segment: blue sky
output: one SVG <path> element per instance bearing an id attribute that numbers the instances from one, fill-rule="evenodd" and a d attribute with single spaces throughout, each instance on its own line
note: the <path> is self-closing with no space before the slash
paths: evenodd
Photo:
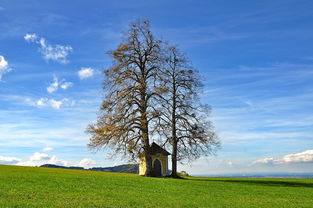
<path id="1" fill-rule="evenodd" d="M 48 162 L 57 164 L 90 166 L 108 166 L 127 163 L 119 158 L 109 159 L 109 151 L 93 153 L 87 149 L 88 137 L 84 132 L 87 124 L 95 121 L 103 93 L 101 89 L 103 78 L 101 71 L 110 65 L 111 61 L 106 52 L 117 47 L 121 40 L 122 32 L 126 30 L 130 21 L 140 18 L 147 18 L 151 20 L 153 32 L 158 36 L 180 46 L 201 74 L 205 86 L 201 97 L 202 101 L 211 105 L 213 110 L 211 119 L 222 142 L 222 147 L 214 157 L 202 158 L 191 164 L 180 165 L 179 169 L 195 174 L 208 174 L 242 172 L 313 172 L 313 2 L 308 0 L 220 1 L 115 1 L 48 1 L 30 0 L 26 1 L 0 0 L 0 164 L 37 165 Z"/>

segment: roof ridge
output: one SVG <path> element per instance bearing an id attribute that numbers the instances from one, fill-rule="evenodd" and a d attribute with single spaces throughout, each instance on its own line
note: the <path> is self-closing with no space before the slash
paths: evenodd
<path id="1" fill-rule="evenodd" d="M 165 155 L 169 155 L 171 154 L 159 145 L 153 141 L 151 145 L 150 144 L 150 148 L 151 154 L 161 153 Z"/>

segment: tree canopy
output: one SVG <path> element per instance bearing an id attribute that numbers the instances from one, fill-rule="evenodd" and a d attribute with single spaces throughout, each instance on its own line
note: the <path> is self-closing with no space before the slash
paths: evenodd
<path id="1" fill-rule="evenodd" d="M 87 131 L 91 135 L 89 147 L 97 149 L 110 146 L 115 152 L 130 156 L 135 161 L 140 153 L 144 153 L 147 166 L 146 176 L 152 176 L 152 163 L 150 153 L 150 142 L 158 133 L 164 145 L 170 146 L 173 151 L 172 156 L 173 168 L 176 175 L 176 162 L 185 159 L 193 160 L 202 155 L 207 155 L 213 152 L 213 147 L 220 145 L 211 125 L 207 118 L 209 108 L 199 104 L 198 93 L 202 85 L 198 78 L 197 72 L 189 66 L 187 60 L 180 52 L 176 46 L 170 46 L 164 41 L 159 40 L 152 34 L 149 20 L 138 20 L 131 24 L 128 31 L 124 35 L 122 43 L 114 50 L 108 52 L 112 59 L 112 66 L 103 71 L 105 75 L 104 88 L 105 95 L 97 122 L 88 126 Z"/>

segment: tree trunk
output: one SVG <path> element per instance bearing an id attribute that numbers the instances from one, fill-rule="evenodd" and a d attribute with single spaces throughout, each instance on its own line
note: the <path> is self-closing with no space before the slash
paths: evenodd
<path id="1" fill-rule="evenodd" d="M 143 113 L 141 117 L 141 123 L 142 137 L 142 141 L 144 145 L 144 149 L 146 165 L 146 169 L 145 176 L 153 176 L 152 169 L 152 162 L 150 150 L 149 137 L 148 125 L 148 121 L 147 118 L 146 113 Z"/>
<path id="2" fill-rule="evenodd" d="M 173 147 L 172 152 L 172 172 L 171 176 L 174 178 L 178 178 L 177 171 L 177 144 L 176 125 L 176 83 L 174 69 L 173 71 L 172 77 L 173 81 L 172 88 L 173 88 L 172 97 L 172 143 Z"/>
<path id="3" fill-rule="evenodd" d="M 174 178 L 178 178 L 177 171 L 177 142 L 176 139 L 173 143 L 172 158 L 172 172 L 171 176 Z"/>
<path id="4" fill-rule="evenodd" d="M 152 159 L 150 153 L 145 153 L 146 170 L 145 174 L 144 175 L 144 176 L 149 177 L 155 176 L 154 175 L 152 169 Z"/>
<path id="5" fill-rule="evenodd" d="M 146 84 L 145 81 L 142 85 L 141 98 L 141 123 L 142 141 L 144 145 L 145 158 L 146 164 L 146 169 L 145 176 L 147 176 L 149 177 L 153 176 L 152 166 L 152 162 L 150 150 L 149 134 L 147 114 L 147 110 L 146 93 Z"/>
<path id="6" fill-rule="evenodd" d="M 146 127 L 147 128 L 143 128 L 142 134 L 144 146 L 145 158 L 146 165 L 146 169 L 145 176 L 151 177 L 152 175 L 153 177 L 152 164 L 152 160 L 150 150 L 149 137 L 148 132 L 148 128 Z M 144 117 L 146 117 L 145 115 Z"/>

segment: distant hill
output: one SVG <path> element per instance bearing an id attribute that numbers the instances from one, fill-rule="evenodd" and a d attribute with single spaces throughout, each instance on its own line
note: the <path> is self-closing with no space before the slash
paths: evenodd
<path id="1" fill-rule="evenodd" d="M 42 167 L 46 167 L 53 168 L 57 168 L 72 169 L 85 169 L 83 167 L 79 167 L 71 166 L 70 167 L 62 166 L 51 164 L 46 164 L 39 166 Z"/>
<path id="2" fill-rule="evenodd" d="M 112 167 L 108 167 L 102 168 L 104 167 L 98 167 L 90 168 L 89 170 L 97 171 L 112 172 L 130 173 L 139 173 L 139 165 L 137 164 L 123 164 L 125 165 L 121 165 Z"/>
<path id="3" fill-rule="evenodd" d="M 129 173 L 135 173 L 135 174 L 139 173 L 139 165 L 137 164 L 126 164 L 117 166 L 109 167 L 96 167 L 88 169 L 84 169 L 83 167 L 79 167 L 71 166 L 70 167 L 62 166 L 51 164 L 45 164 L 40 166 L 40 167 L 57 168 L 69 169 L 73 169 L 90 170 L 95 171 L 112 172 Z"/>

